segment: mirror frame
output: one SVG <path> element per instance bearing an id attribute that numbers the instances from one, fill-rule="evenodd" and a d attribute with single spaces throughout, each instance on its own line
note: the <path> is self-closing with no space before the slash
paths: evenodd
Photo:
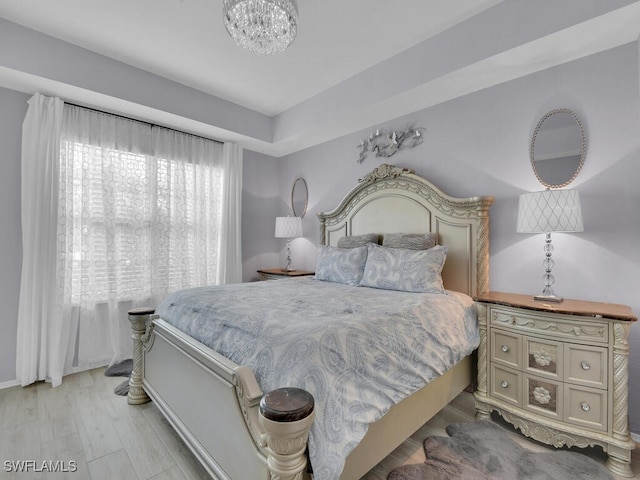
<path id="1" fill-rule="evenodd" d="M 308 204 L 308 187 L 306 181 L 301 177 L 295 180 L 292 187 L 291 194 L 291 208 L 293 215 L 302 218 L 305 216 L 307 210 Z M 294 199 L 296 190 L 296 186 L 304 189 L 304 204 L 303 209 L 301 213 L 296 212 Z"/>
<path id="2" fill-rule="evenodd" d="M 536 177 L 541 184 L 548 188 L 561 188 L 566 186 L 573 182 L 583 167 L 587 151 L 586 138 L 583 126 L 579 118 L 572 110 L 565 108 L 559 108 L 547 112 L 539 121 L 532 136 L 530 144 L 530 163 Z M 574 119 L 579 129 L 581 141 L 580 154 L 580 159 L 577 167 L 572 176 L 565 182 L 558 184 L 550 184 L 543 179 L 536 168 L 535 161 L 535 145 L 537 136 L 545 120 L 551 116 L 559 113 L 568 114 Z"/>

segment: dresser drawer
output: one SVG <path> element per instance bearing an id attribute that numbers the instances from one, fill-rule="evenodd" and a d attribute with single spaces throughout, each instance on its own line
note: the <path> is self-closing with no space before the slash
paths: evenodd
<path id="1" fill-rule="evenodd" d="M 499 306 L 491 308 L 490 319 L 491 325 L 497 327 L 508 327 L 524 333 L 537 334 L 547 337 L 555 337 L 562 340 L 589 342 L 608 343 L 608 324 L 604 322 L 595 320 L 590 317 L 580 317 L 556 314 L 552 317 L 544 314 L 539 314 L 533 311 Z"/>
<path id="2" fill-rule="evenodd" d="M 559 381 L 563 381 L 563 366 L 564 360 L 563 349 L 565 346 L 563 343 L 551 340 L 525 336 L 523 339 L 523 344 L 525 356 L 524 363 L 525 367 L 523 372 L 544 377 Z"/>
<path id="3" fill-rule="evenodd" d="M 524 408 L 537 414 L 556 419 L 561 421 L 563 417 L 563 397 L 564 391 L 562 383 L 539 377 L 524 375 L 523 381 L 524 393 Z"/>
<path id="4" fill-rule="evenodd" d="M 607 392 L 599 389 L 588 388 L 565 384 L 565 422 L 594 430 L 605 431 L 608 429 L 607 418 Z"/>
<path id="5" fill-rule="evenodd" d="M 492 364 L 491 367 L 490 394 L 494 397 L 516 406 L 521 406 L 522 378 L 522 374 L 518 372 Z"/>
<path id="6" fill-rule="evenodd" d="M 605 389 L 608 387 L 608 349 L 594 346 L 586 346 L 571 344 L 565 345 L 565 362 L 566 366 L 565 377 L 565 381 L 598 388 Z"/>
<path id="7" fill-rule="evenodd" d="M 498 363 L 502 365 L 521 370 L 522 350 L 522 335 L 515 333 L 496 329 L 492 329 L 491 334 L 491 361 Z"/>

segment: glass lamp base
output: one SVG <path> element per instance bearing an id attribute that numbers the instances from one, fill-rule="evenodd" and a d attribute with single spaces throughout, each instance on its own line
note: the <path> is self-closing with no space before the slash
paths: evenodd
<path id="1" fill-rule="evenodd" d="M 559 303 L 563 301 L 563 297 L 557 296 L 551 287 L 551 283 L 547 283 L 543 289 L 542 293 L 534 296 L 534 300 L 539 301 L 544 301 L 556 303 Z"/>
<path id="2" fill-rule="evenodd" d="M 284 272 L 291 272 L 295 271 L 295 269 L 291 267 L 291 255 L 290 238 L 288 238 L 287 241 L 287 250 L 286 267 L 281 270 Z"/>
<path id="3" fill-rule="evenodd" d="M 545 269 L 545 273 L 542 278 L 544 282 L 544 288 L 541 294 L 534 296 L 534 300 L 539 301 L 544 301 L 548 302 L 559 303 L 563 301 L 563 298 L 556 295 L 551 286 L 555 283 L 555 279 L 551 272 L 555 262 L 552 259 L 553 246 L 551 244 L 551 233 L 546 233 L 545 245 L 544 249 L 546 258 L 543 262 Z"/>
<path id="4" fill-rule="evenodd" d="M 541 293 L 543 294 L 536 295 L 534 296 L 534 300 L 539 301 L 544 301 L 556 303 L 560 303 L 564 300 L 563 297 L 559 297 L 554 294 L 550 294 L 552 295 Z"/>

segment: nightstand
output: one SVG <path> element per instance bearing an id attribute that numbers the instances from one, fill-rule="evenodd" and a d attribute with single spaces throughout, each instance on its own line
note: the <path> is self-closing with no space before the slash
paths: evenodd
<path id="1" fill-rule="evenodd" d="M 564 445 L 582 447 L 600 445 L 608 455 L 607 466 L 615 474 L 633 478 L 630 462 L 635 443 L 630 436 L 628 421 L 628 338 L 631 325 L 637 320 L 630 308 L 623 305 L 572 300 L 555 303 L 534 301 L 532 296 L 492 292 L 477 297 L 480 343 L 478 351 L 478 384 L 475 392 L 477 419 L 489 418 L 491 412 L 495 411 L 524 434 L 544 443 L 559 447 Z"/>
<path id="2" fill-rule="evenodd" d="M 315 272 L 300 270 L 287 271 L 283 269 L 275 268 L 277 269 L 267 269 L 257 270 L 258 275 L 259 273 L 260 280 L 275 280 L 285 278 L 309 276 L 315 275 Z"/>

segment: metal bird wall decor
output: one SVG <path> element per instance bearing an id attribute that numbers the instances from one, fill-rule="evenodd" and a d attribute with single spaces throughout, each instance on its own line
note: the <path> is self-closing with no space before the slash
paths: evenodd
<path id="1" fill-rule="evenodd" d="M 403 131 L 382 131 L 378 130 L 370 135 L 368 139 L 364 139 L 357 147 L 360 151 L 359 157 L 356 163 L 360 163 L 365 159 L 369 152 L 373 153 L 378 157 L 389 157 L 395 154 L 401 148 L 410 147 L 414 147 L 422 143 L 424 139 L 424 128 L 410 128 Z"/>

